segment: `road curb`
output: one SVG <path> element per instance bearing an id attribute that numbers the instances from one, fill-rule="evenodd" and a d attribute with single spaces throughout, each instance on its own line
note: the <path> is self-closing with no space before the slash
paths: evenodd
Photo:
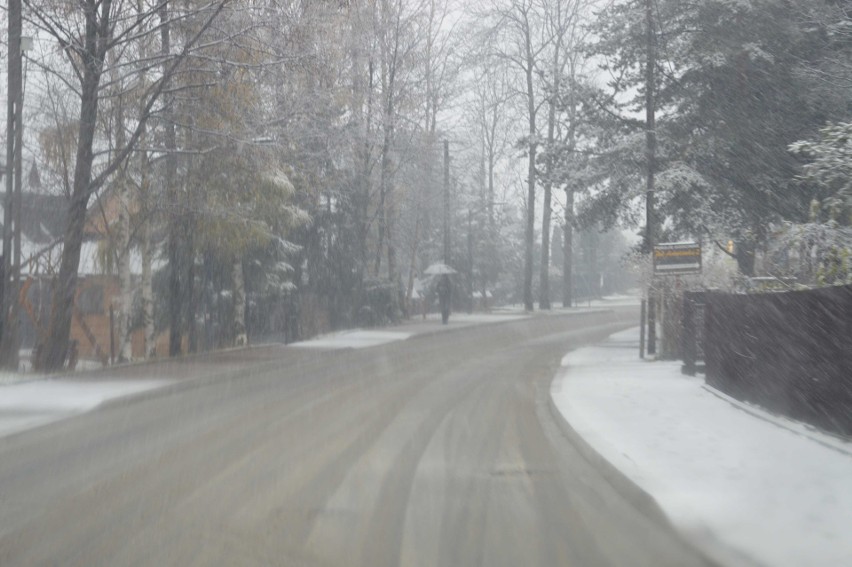
<path id="1" fill-rule="evenodd" d="M 282 360 L 274 360 L 261 363 L 247 368 L 231 369 L 219 372 L 211 372 L 205 375 L 182 379 L 178 379 L 165 385 L 147 390 L 110 399 L 105 401 L 94 408 L 96 410 L 126 406 L 138 402 L 167 396 L 173 393 L 194 389 L 209 385 L 230 381 L 238 380 L 256 373 L 267 373 L 281 366 Z M 345 349 L 340 349 L 336 351 L 316 351 L 315 356 L 325 357 L 339 355 L 349 351 Z"/>
<path id="2" fill-rule="evenodd" d="M 464 330 L 468 330 L 473 327 L 490 326 L 515 323 L 523 320 L 541 316 L 554 317 L 573 317 L 597 315 L 604 313 L 613 313 L 615 310 L 611 308 L 601 308 L 594 311 L 570 312 L 561 313 L 553 312 L 547 312 L 543 315 L 539 315 L 540 311 L 520 314 L 514 319 L 505 319 L 497 321 L 485 321 L 459 326 L 448 326 L 437 329 L 419 333 L 412 334 L 407 340 L 414 340 L 421 337 L 432 337 L 441 334 L 458 332 Z"/>
<path id="3" fill-rule="evenodd" d="M 165 397 L 177 392 L 185 391 L 225 382 L 238 380 L 256 373 L 270 372 L 281 366 L 281 360 L 263 362 L 249 368 L 233 369 L 217 372 L 210 372 L 194 377 L 179 379 L 164 379 L 165 384 L 140 391 L 116 396 L 105 400 L 93 407 L 84 411 L 71 413 L 62 418 L 62 421 L 79 417 L 95 412 L 125 407 L 135 403 Z M 48 422 L 0 436 L 0 443 L 37 430 L 54 425 L 56 421 Z M 348 352 L 348 348 L 335 351 L 317 351 L 313 356 L 336 356 Z M 39 380 L 58 380 L 70 376 L 62 375 L 52 375 Z M 123 365 L 124 368 L 145 364 L 154 365 L 154 361 L 147 361 L 136 364 Z M 159 359 L 160 362 L 173 361 L 176 359 Z M 200 357 L 214 353 L 196 353 Z M 82 376 L 81 373 L 71 375 L 70 377 Z M 99 373 L 101 369 L 96 369 L 94 373 Z M 130 381 L 137 380 L 130 377 Z M 279 345 L 268 345 L 274 347 Z"/>
<path id="4" fill-rule="evenodd" d="M 240 346 L 201 352 L 183 354 L 173 357 L 165 356 L 119 363 L 86 370 L 69 372 L 66 370 L 40 375 L 32 380 L 59 380 L 95 377 L 101 374 L 120 371 L 124 369 L 178 362 L 186 362 L 202 358 L 234 352 L 257 350 L 262 350 L 291 346 L 286 343 L 266 343 L 264 344 Z M 516 321 L 507 319 L 493 322 L 484 321 L 458 327 L 442 328 L 421 333 L 413 333 L 406 340 L 414 339 L 418 337 L 426 337 L 447 332 L 452 332 L 476 326 L 491 325 L 497 325 Z M 612 312 L 613 308 L 601 307 L 583 311 L 574 312 L 568 311 L 563 313 L 552 311 L 545 314 L 553 316 L 579 316 L 599 314 L 603 312 Z M 392 331 L 397 325 L 388 325 L 374 328 L 361 328 L 345 329 L 349 331 L 382 329 Z M 537 316 L 537 312 L 518 315 L 517 320 Z M 330 351 L 347 349 L 327 349 Z M 303 342 L 310 342 L 310 338 Z"/>
<path id="5" fill-rule="evenodd" d="M 659 525 L 675 529 L 673 525 L 655 499 L 647 492 L 632 481 L 621 471 L 599 453 L 573 428 L 557 407 L 552 395 L 548 389 L 547 395 L 549 408 L 551 416 L 572 445 L 592 466 L 600 472 L 610 485 L 635 508 L 641 513 Z"/>
<path id="6" fill-rule="evenodd" d="M 119 371 L 130 368 L 136 368 L 144 366 L 155 366 L 161 364 L 179 362 L 189 362 L 196 359 L 234 352 L 257 350 L 262 350 L 279 346 L 275 344 L 265 344 L 255 346 L 251 345 L 227 348 L 201 352 L 181 354 L 176 356 L 165 356 L 119 363 L 83 371 L 61 372 L 45 376 L 52 379 L 63 379 L 92 376 L 104 373 Z"/>
<path id="7" fill-rule="evenodd" d="M 593 448 L 570 424 L 559 410 L 549 390 L 547 391 L 548 407 L 552 417 L 561 431 L 586 461 L 590 463 L 618 493 L 643 515 L 662 528 L 669 529 L 679 537 L 681 541 L 703 559 L 710 567 L 762 567 L 745 558 L 735 550 L 729 549 L 720 541 L 706 541 L 699 536 L 688 533 L 673 524 L 652 495 L 640 487 Z"/>
<path id="8" fill-rule="evenodd" d="M 107 400 L 95 407 L 94 410 L 122 407 L 141 401 L 167 396 L 173 393 L 201 387 L 205 385 L 238 379 L 248 373 L 272 371 L 281 364 L 280 359 L 259 364 L 247 369 L 225 371 L 186 379 L 177 380 L 159 387 Z M 97 375 L 112 370 L 118 370 L 146 365 L 153 366 L 168 362 L 185 362 L 226 352 L 240 351 L 244 350 L 277 348 L 288 345 L 269 344 L 256 346 L 238 347 L 211 352 L 197 353 L 171 358 L 162 358 L 119 365 L 68 375 L 57 375 L 56 379 Z M 410 340 L 469 330 L 473 327 L 488 325 L 513 324 L 518 320 L 500 320 L 456 327 L 442 328 L 412 335 L 405 340 Z M 354 350 L 350 347 L 335 349 L 318 349 L 315 355 L 324 357 L 341 355 Z M 604 312 L 612 312 L 612 309 L 601 309 L 593 311 L 573 312 L 557 314 L 570 317 L 596 315 Z"/>

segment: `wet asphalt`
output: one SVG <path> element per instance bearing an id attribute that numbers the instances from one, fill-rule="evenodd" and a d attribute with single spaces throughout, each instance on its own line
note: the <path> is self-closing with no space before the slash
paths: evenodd
<path id="1" fill-rule="evenodd" d="M 658 514 L 637 506 L 581 452 L 550 409 L 549 386 L 564 353 L 637 323 L 636 308 L 618 308 L 594 313 L 543 316 L 482 326 L 413 326 L 417 335 L 407 340 L 360 350 L 328 350 L 273 346 L 116 370 L 104 378 L 177 380 L 169 387 L 112 402 L 88 413 L 0 439 L 0 565 L 95 565 L 492 566 L 684 566 L 708 564 Z"/>

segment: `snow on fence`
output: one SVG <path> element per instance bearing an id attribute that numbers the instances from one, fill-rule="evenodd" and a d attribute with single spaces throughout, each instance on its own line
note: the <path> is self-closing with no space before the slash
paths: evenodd
<path id="1" fill-rule="evenodd" d="M 706 380 L 708 384 L 742 400 L 758 404 L 768 409 L 828 430 L 848 435 L 852 434 L 852 285 L 803 291 L 741 295 L 706 293 L 705 344 Z"/>

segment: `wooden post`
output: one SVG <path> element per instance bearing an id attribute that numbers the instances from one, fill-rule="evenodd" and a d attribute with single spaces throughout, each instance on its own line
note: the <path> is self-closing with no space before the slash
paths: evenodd
<path id="1" fill-rule="evenodd" d="M 646 60 L 645 65 L 646 155 L 646 240 L 645 244 L 647 253 L 653 255 L 656 231 L 654 206 L 655 192 L 656 141 L 655 120 L 655 76 L 656 54 L 652 0 L 646 0 Z M 656 354 L 656 300 L 652 284 L 649 289 L 647 314 L 648 328 L 648 354 Z"/>
<path id="2" fill-rule="evenodd" d="M 474 309 L 474 300 L 473 295 L 474 291 L 473 274 L 473 247 L 472 224 L 472 210 L 469 206 L 468 211 L 468 225 L 467 242 L 468 264 L 468 280 L 469 292 L 468 296 L 469 304 L 468 313 L 472 313 Z"/>
<path id="3" fill-rule="evenodd" d="M 115 364 L 115 345 L 114 322 L 114 308 L 112 304 L 110 304 L 109 309 L 109 325 L 110 337 L 109 335 L 110 343 L 110 363 L 111 365 Z"/>
<path id="4" fill-rule="evenodd" d="M 655 291 L 652 286 L 649 290 L 647 302 L 647 315 L 646 319 L 647 323 L 647 354 L 652 355 L 656 355 L 656 302 Z"/>
<path id="5" fill-rule="evenodd" d="M 691 294 L 687 292 L 683 298 L 682 327 L 682 345 L 681 349 L 684 363 L 682 367 L 682 373 L 691 376 L 695 376 L 696 350 L 696 332 L 694 314 L 694 304 L 692 300 Z"/>
<path id="6" fill-rule="evenodd" d="M 449 145 L 447 140 L 444 140 L 443 146 L 444 152 L 444 181 L 443 204 L 443 260 L 445 264 L 450 265 L 450 190 Z"/>
<path id="7" fill-rule="evenodd" d="M 2 320 L 2 337 L 0 337 L 0 366 L 14 371 L 18 370 L 18 354 L 19 344 L 16 300 L 18 281 L 13 258 L 14 252 L 21 250 L 18 244 L 13 248 L 14 235 L 19 234 L 20 214 L 16 217 L 14 213 L 20 210 L 19 201 L 20 178 L 21 174 L 20 147 L 22 138 L 20 134 L 22 109 L 22 57 L 21 53 L 22 7 L 21 0 L 10 0 L 7 7 L 8 25 L 7 109 L 6 190 L 4 206 L 3 241 L 2 251 L 3 267 L 2 306 L 0 313 Z"/>
<path id="8" fill-rule="evenodd" d="M 645 348 L 645 332 L 646 310 L 646 299 L 641 299 L 640 316 L 640 358 L 644 358 Z"/>

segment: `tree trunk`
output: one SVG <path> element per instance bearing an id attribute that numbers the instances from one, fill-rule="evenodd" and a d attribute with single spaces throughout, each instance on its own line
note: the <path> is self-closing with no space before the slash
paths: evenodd
<path id="1" fill-rule="evenodd" d="M 187 215 L 185 229 L 186 236 L 185 241 L 186 275 L 184 306 L 185 308 L 185 323 L 187 331 L 188 341 L 188 352 L 193 353 L 197 352 L 198 348 L 198 341 L 196 320 L 197 302 L 195 290 L 196 271 L 195 260 L 196 255 L 195 248 L 194 228 L 195 220 L 192 216 Z"/>
<path id="2" fill-rule="evenodd" d="M 153 288 L 152 267 L 154 251 L 152 240 L 152 225 L 155 221 L 151 205 L 150 164 L 149 156 L 147 151 L 140 151 L 139 156 L 140 184 L 139 199 L 139 212 L 141 220 L 140 228 L 141 278 L 141 308 L 144 333 L 143 350 L 143 358 L 148 359 L 155 355 L 156 345 L 156 340 L 153 310 Z M 143 145 L 147 135 L 147 127 L 140 136 L 140 140 Z"/>
<path id="3" fill-rule="evenodd" d="M 571 307 L 573 302 L 573 234 L 574 212 L 574 189 L 569 186 L 566 190 L 565 219 L 563 227 L 563 290 L 562 297 L 563 307 Z"/>
<path id="4" fill-rule="evenodd" d="M 527 214 L 525 232 L 525 252 L 524 275 L 524 288 L 523 293 L 525 309 L 528 311 L 534 311 L 532 286 L 533 280 L 535 207 L 535 165 L 536 143 L 531 143 L 529 149 L 529 154 L 527 192 Z"/>
<path id="5" fill-rule="evenodd" d="M 383 140 L 381 152 L 381 157 L 378 240 L 376 255 L 376 277 L 380 275 L 381 258 L 383 253 L 383 247 L 386 240 L 388 248 L 388 278 L 393 280 L 396 267 L 390 264 L 394 259 L 395 252 L 390 237 L 390 228 L 393 223 L 393 208 L 389 204 L 393 187 L 391 155 L 394 137 L 395 107 L 395 98 L 397 54 L 395 46 L 398 39 L 393 29 L 392 45 L 389 51 L 385 45 L 386 38 L 382 37 L 380 41 L 381 45 L 380 52 L 381 60 L 383 108 Z M 383 34 L 388 32 L 389 28 L 386 20 L 391 12 L 388 3 L 384 0 L 382 7 Z"/>
<path id="6" fill-rule="evenodd" d="M 93 144 L 98 112 L 98 90 L 103 69 L 103 54 L 98 49 L 104 49 L 107 42 L 106 37 L 99 37 L 109 30 L 110 0 L 105 0 L 101 6 L 102 13 L 100 28 L 94 0 L 87 0 L 86 25 L 83 77 L 81 85 L 81 104 L 71 201 L 69 205 L 68 217 L 59 272 L 53 296 L 48 329 L 43 348 L 39 349 L 39 367 L 46 372 L 62 369 L 67 354 L 78 276 L 78 270 L 92 176 Z"/>
<path id="7" fill-rule="evenodd" d="M 16 334 L 14 329 L 10 329 L 11 325 L 10 308 L 15 295 L 11 285 L 13 267 L 12 258 L 12 230 L 15 187 L 16 127 L 18 122 L 16 116 L 21 106 L 21 59 L 16 56 L 20 49 L 20 42 L 22 23 L 21 0 L 10 0 L 7 7 L 8 27 L 7 110 L 6 135 L 6 164 L 8 165 L 5 179 L 6 193 L 4 201 L 2 259 L 3 263 L 2 276 L 2 309 L 0 309 L 0 359 L 4 367 L 14 371 L 18 369 L 16 337 L 10 335 Z"/>
<path id="8" fill-rule="evenodd" d="M 119 210 L 115 237 L 117 241 L 118 269 L 120 292 L 118 310 L 118 361 L 123 362 L 131 361 L 132 356 L 131 331 L 132 320 L 133 292 L 131 274 L 131 231 L 129 181 L 125 167 L 121 168 L 116 177 L 116 194 Z M 115 71 L 115 55 L 111 57 L 113 71 L 111 77 L 115 83 L 114 89 L 116 93 L 113 99 L 115 106 L 115 151 L 122 151 L 126 143 L 124 103 L 121 95 L 122 85 Z"/>
<path id="9" fill-rule="evenodd" d="M 413 237 L 412 242 L 408 279 L 406 289 L 405 301 L 407 314 L 410 312 L 416 269 L 417 256 L 420 239 L 421 227 L 422 208 L 417 212 Z"/>
<path id="10" fill-rule="evenodd" d="M 178 215 L 174 209 L 178 207 L 176 191 L 172 189 L 167 192 L 167 200 L 173 206 L 168 221 L 168 240 L 167 245 L 169 269 L 168 274 L 168 311 L 170 333 L 169 338 L 169 356 L 176 356 L 182 353 L 183 316 L 181 305 L 181 293 L 182 289 L 180 273 L 183 262 L 181 251 L 181 234 Z M 174 176 L 167 173 L 166 178 L 167 187 L 174 183 Z M 166 171 L 172 169 L 167 163 Z M 167 162 L 172 158 L 166 158 Z"/>
<path id="11" fill-rule="evenodd" d="M 240 347 L 248 344 L 245 316 L 246 308 L 246 299 L 242 260 L 236 260 L 232 267 L 233 293 L 233 310 L 234 346 Z"/>
<path id="12" fill-rule="evenodd" d="M 451 253 L 450 216 L 450 168 L 449 145 L 448 140 L 443 140 L 444 157 L 443 164 L 444 168 L 443 183 L 443 201 L 442 224 L 443 228 L 442 235 L 442 248 L 443 262 L 448 265 L 451 263 L 450 258 Z"/>
<path id="13" fill-rule="evenodd" d="M 181 253 L 181 240 L 182 232 L 180 226 L 181 221 L 179 197 L 176 185 L 177 167 L 175 122 L 173 116 L 173 96 L 166 96 L 164 102 L 164 145 L 166 153 L 165 162 L 165 177 L 164 182 L 169 213 L 167 217 L 168 227 L 167 233 L 168 273 L 168 286 L 169 348 L 169 356 L 178 356 L 182 351 L 182 335 L 181 282 L 180 273 L 183 260 Z M 165 59 L 170 56 L 170 18 L 168 2 L 164 2 L 160 9 L 162 54 Z"/>
<path id="14" fill-rule="evenodd" d="M 22 59 L 20 55 L 22 23 L 22 11 L 21 0 L 11 0 L 8 4 L 8 45 L 7 94 L 6 195 L 4 205 L 3 253 L 3 281 L 0 290 L 2 294 L 2 309 L 0 309 L 0 362 L 4 368 L 14 371 L 19 370 L 19 351 L 20 345 L 18 307 L 18 286 L 20 282 L 20 212 L 22 121 Z M 13 238 L 15 243 L 13 261 Z"/>
<path id="15" fill-rule="evenodd" d="M 372 81 L 373 67 L 371 54 L 365 59 L 363 5 L 352 1 L 349 5 L 351 68 L 351 93 L 352 123 L 355 134 L 354 138 L 353 151 L 358 164 L 353 185 L 355 189 L 354 209 L 358 279 L 361 283 L 368 264 L 367 242 L 369 229 L 368 216 L 370 197 L 370 149 L 369 132 L 371 128 L 372 104 Z"/>
<path id="16" fill-rule="evenodd" d="M 126 183 L 122 181 L 119 187 L 119 195 L 118 199 L 120 209 L 118 222 L 119 258 L 119 271 L 120 291 L 118 336 L 119 340 L 119 360 L 123 362 L 130 361 L 132 357 L 131 330 L 132 322 L 133 292 L 131 277 L 130 247 L 130 231 L 131 233 L 128 188 Z"/>
<path id="17" fill-rule="evenodd" d="M 383 183 L 380 183 L 380 190 L 378 209 L 377 242 L 374 267 L 374 275 L 379 278 L 384 246 L 385 228 L 386 222 L 386 197 Z"/>
<path id="18" fill-rule="evenodd" d="M 187 157 L 185 168 L 187 172 L 185 188 L 183 192 L 183 200 L 185 207 L 185 211 L 181 216 L 180 228 L 184 236 L 181 240 L 183 250 L 182 255 L 184 262 L 182 267 L 184 271 L 183 276 L 182 302 L 184 322 L 184 326 L 187 336 L 187 348 L 189 353 L 195 353 L 198 349 L 198 343 L 196 319 L 197 310 L 195 289 L 196 271 L 196 258 L 195 235 L 196 220 L 195 211 L 201 210 L 201 205 L 196 201 L 199 194 L 192 172 L 192 157 Z M 195 120 L 192 116 L 185 137 L 185 142 L 188 147 L 195 147 L 193 132 Z"/>
<path id="19" fill-rule="evenodd" d="M 559 94 L 561 69 L 560 64 L 562 37 L 560 32 L 553 54 L 553 64 L 552 68 L 553 80 L 553 88 L 548 105 L 547 140 L 548 154 L 545 166 L 546 176 L 543 188 L 542 240 L 540 276 L 540 298 L 539 303 L 540 309 L 551 309 L 549 281 L 550 247 L 551 195 L 553 183 L 553 161 L 551 155 L 555 138 L 556 112 L 556 101 Z"/>
<path id="20" fill-rule="evenodd" d="M 531 31 L 527 28 L 525 37 L 526 47 L 526 65 L 525 73 L 526 77 L 529 148 L 527 190 L 527 204 L 525 234 L 524 279 L 523 295 L 525 308 L 528 312 L 534 310 L 532 286 L 533 282 L 534 260 L 535 193 L 536 173 L 535 165 L 537 148 L 536 135 L 536 117 L 535 94 L 533 81 L 534 65 L 530 35 Z"/>
<path id="21" fill-rule="evenodd" d="M 360 187 L 358 213 L 358 228 L 360 261 L 358 267 L 360 271 L 359 284 L 363 284 L 363 278 L 368 268 L 368 235 L 370 230 L 369 213 L 371 197 L 371 151 L 370 133 L 372 129 L 373 105 L 372 101 L 373 81 L 373 62 L 371 57 L 368 63 L 368 80 L 366 110 L 366 117 L 362 120 L 363 128 L 363 139 L 360 145 L 361 170 L 359 177 Z"/>
<path id="22" fill-rule="evenodd" d="M 388 205 L 388 215 L 386 228 L 387 244 L 388 268 L 388 280 L 394 282 L 398 280 L 395 238 L 395 220 L 396 210 L 393 196 L 391 194 Z"/>
<path id="23" fill-rule="evenodd" d="M 142 278 L 141 285 L 142 307 L 144 326 L 144 355 L 146 359 L 154 356 L 156 348 L 156 338 L 153 311 L 152 259 L 153 255 L 153 248 L 151 240 L 151 230 L 150 225 L 152 221 L 147 205 L 143 209 L 144 220 L 141 229 Z M 143 181 L 143 186 L 148 184 Z M 147 202 L 147 196 L 143 197 Z"/>
<path id="24" fill-rule="evenodd" d="M 552 184 L 548 179 L 543 186 L 544 191 L 543 196 L 542 233 L 541 261 L 540 272 L 540 287 L 539 308 L 543 310 L 547 309 L 551 309 L 551 304 L 549 294 L 550 236 L 551 208 L 551 192 Z"/>
<path id="25" fill-rule="evenodd" d="M 652 0 L 646 0 L 645 4 L 646 20 L 646 52 L 645 81 L 646 137 L 646 228 L 645 243 L 646 253 L 653 257 L 653 248 L 656 242 L 655 197 L 655 176 L 656 162 L 655 87 L 656 46 L 655 39 Z M 655 294 L 651 285 L 648 290 L 648 333 L 647 354 L 656 354 L 656 315 L 657 307 Z"/>
<path id="26" fill-rule="evenodd" d="M 487 198 L 488 221 L 489 231 L 489 238 L 490 238 L 496 235 L 495 226 L 494 205 L 495 207 L 494 174 L 496 157 L 492 141 L 488 151 L 488 185 L 487 189 L 488 193 Z"/>

